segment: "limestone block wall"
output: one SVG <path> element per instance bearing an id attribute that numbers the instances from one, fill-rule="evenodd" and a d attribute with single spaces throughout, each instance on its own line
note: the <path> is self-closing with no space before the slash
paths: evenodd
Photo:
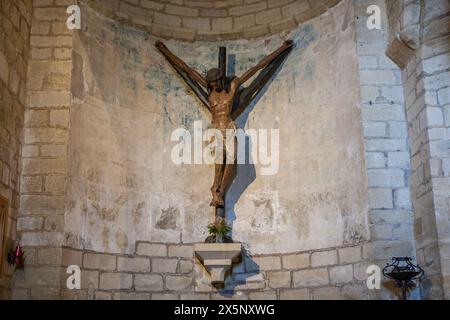
<path id="1" fill-rule="evenodd" d="M 389 33 L 386 7 L 384 1 L 372 1 L 362 0 L 354 2 L 357 25 L 357 36 L 359 63 L 359 72 L 361 88 L 361 106 L 363 117 L 369 197 L 372 242 L 374 262 L 383 268 L 392 256 L 408 256 L 415 257 L 416 252 L 415 248 L 413 230 L 413 214 L 408 181 L 411 169 L 410 160 L 410 155 L 401 70 L 388 58 L 385 52 L 388 46 Z M 367 8 L 371 5 L 378 5 L 381 10 L 382 30 L 370 30 L 367 26 Z M 380 292 L 380 298 L 394 298 L 395 291 L 387 283 L 388 287 Z"/>
<path id="2" fill-rule="evenodd" d="M 304 300 L 313 299 L 368 299 L 370 294 L 365 283 L 367 267 L 370 263 L 371 247 L 365 244 L 347 247 L 269 255 L 244 255 L 245 259 L 233 268 L 233 275 L 226 279 L 225 288 L 219 290 L 210 286 L 209 277 L 193 256 L 193 246 L 184 244 L 138 242 L 132 253 L 127 255 L 113 254 L 68 248 L 62 248 L 62 261 L 51 260 L 54 253 L 45 248 L 39 248 L 38 252 L 43 253 L 42 260 L 30 262 L 29 268 L 35 266 L 42 269 L 42 264 L 46 264 L 56 272 L 70 265 L 79 265 L 82 271 L 81 290 L 66 290 L 62 281 L 60 298 L 67 299 L 124 300 L 128 299 L 139 300 L 162 300 L 166 299 L 177 300 L 244 300 L 248 299 L 259 300 L 279 299 L 283 300 L 296 299 Z M 16 290 L 29 290 L 27 282 L 18 282 Z M 57 275 L 52 278 L 57 282 Z M 32 294 L 31 298 L 39 298 Z"/>
<path id="3" fill-rule="evenodd" d="M 61 267 L 62 252 L 60 247 L 64 237 L 65 190 L 67 171 L 67 153 L 69 118 L 69 109 L 71 102 L 70 84 L 72 65 L 72 36 L 66 25 L 66 10 L 71 1 L 55 1 L 33 0 L 33 21 L 30 40 L 30 53 L 28 67 L 27 99 L 24 126 L 24 143 L 22 149 L 22 158 L 20 210 L 17 228 L 18 234 L 27 256 L 27 266 L 24 272 L 15 272 L 13 298 L 23 298 L 46 299 L 60 296 L 60 276 L 66 272 Z"/>
<path id="4" fill-rule="evenodd" d="M 337 4 L 340 0 L 217 0 L 210 1 L 200 0 L 184 0 L 171 1 L 161 0 L 86 0 L 85 2 L 104 14 L 127 24 L 131 24 L 140 29 L 161 37 L 189 40 L 207 40 L 251 38 L 288 31 L 300 24 L 322 14 Z"/>
<path id="5" fill-rule="evenodd" d="M 448 100 L 446 96 L 450 82 L 449 74 L 450 60 L 448 44 L 448 13 L 450 9 L 448 2 L 442 1 L 423 2 L 423 11 L 421 47 L 405 73 L 406 89 L 405 93 L 408 97 L 409 113 L 408 117 L 414 120 L 411 134 L 417 139 L 416 145 L 421 145 L 414 154 L 413 163 L 416 173 L 412 177 L 411 186 L 418 186 L 417 195 L 422 201 L 417 205 L 425 209 L 422 216 L 418 216 L 416 222 L 416 238 L 423 245 L 423 249 L 420 253 L 423 260 L 430 267 L 432 275 L 441 268 L 440 280 L 437 276 L 430 277 L 432 288 L 424 287 L 425 292 L 430 298 L 439 297 L 438 282 L 442 281 L 443 295 L 449 299 L 449 287 L 448 276 L 450 272 L 448 260 L 450 235 L 448 194 L 450 190 L 450 182 L 446 164 L 450 155 L 447 145 L 449 137 L 448 133 L 449 121 L 444 116 L 448 110 Z M 436 229 L 437 243 L 427 235 L 427 220 L 436 220 Z M 428 163 L 423 161 L 425 155 L 429 155 Z M 439 259 L 435 260 L 435 255 L 439 253 Z"/>
<path id="6" fill-rule="evenodd" d="M 448 197 L 450 186 L 446 164 L 449 156 L 448 147 L 448 122 L 446 116 L 448 102 L 447 95 L 449 83 L 449 41 L 448 13 L 450 9 L 448 1 L 388 1 L 389 9 L 392 13 L 391 33 L 415 31 L 419 24 L 419 35 L 412 58 L 404 63 L 408 65 L 403 72 L 404 91 L 411 149 L 411 165 L 412 173 L 409 181 L 414 209 L 414 233 L 416 242 L 418 262 L 425 267 L 427 278 L 422 287 L 422 295 L 427 298 L 448 298 L 448 273 L 449 212 Z M 405 22 L 401 27 L 394 21 L 399 19 Z M 406 36 L 411 40 L 415 36 Z"/>
<path id="7" fill-rule="evenodd" d="M 192 129 L 194 120 L 201 120 L 205 127 L 209 119 L 197 106 L 196 100 L 153 47 L 156 36 L 99 15 L 82 4 L 83 30 L 70 34 L 63 26 L 67 4 L 60 1 L 35 1 L 32 33 L 27 112 L 22 178 L 24 182 L 18 231 L 29 255 L 28 268 L 15 276 L 14 298 L 117 298 L 136 297 L 149 298 L 201 296 L 206 297 L 280 298 L 297 297 L 313 298 L 368 297 L 362 282 L 371 256 L 369 243 L 367 185 L 364 164 L 363 134 L 359 104 L 354 16 L 352 1 L 343 1 L 328 12 L 286 35 L 297 42 L 297 48 L 255 108 L 238 121 L 242 127 L 280 128 L 285 146 L 281 151 L 281 173 L 274 177 L 261 177 L 259 167 L 243 175 L 251 181 L 238 181 L 232 201 L 239 203 L 228 213 L 234 226 L 234 238 L 245 243 L 248 250 L 245 262 L 236 268 L 224 294 L 219 294 L 207 284 L 207 277 L 193 259 L 192 244 L 203 240 L 211 214 L 208 208 L 212 169 L 207 166 L 173 167 L 167 147 L 172 130 L 181 127 Z M 217 64 L 217 45 L 227 45 L 236 74 L 240 74 L 281 43 L 281 36 L 270 36 L 254 40 L 188 43 L 170 40 L 168 46 L 201 72 Z M 78 292 L 64 290 L 67 264 L 76 264 L 83 268 L 83 290 Z"/>
<path id="8" fill-rule="evenodd" d="M 7 226 L 6 250 L 15 246 L 17 217 L 19 208 L 20 178 L 20 162 L 24 116 L 26 99 L 27 66 L 28 60 L 30 32 L 32 21 L 32 5 L 31 0 L 24 0 L 10 1 L 6 0 L 0 2 L 0 196 L 7 199 L 9 203 Z M 0 277 L 0 300 L 10 296 L 12 270 L 6 263 L 3 265 L 4 277 Z"/>
<path id="9" fill-rule="evenodd" d="M 65 242 L 68 246 L 115 253 L 132 253 L 135 241 L 194 243 L 206 238 L 206 226 L 211 218 L 209 189 L 212 182 L 213 168 L 207 165 L 175 165 L 170 157 L 176 142 L 171 141 L 172 132 L 180 128 L 193 132 L 196 120 L 207 128 L 209 117 L 199 107 L 197 99 L 186 92 L 185 86 L 153 46 L 156 39 L 145 33 L 94 14 L 89 7 L 83 7 L 83 20 L 88 28 L 74 34 L 73 106 L 71 110 L 69 183 L 66 198 Z M 268 176 L 261 175 L 261 162 L 255 159 L 255 165 L 239 166 L 236 180 L 230 189 L 227 203 L 229 223 L 233 225 L 234 239 L 248 244 L 253 253 L 263 254 L 325 248 L 354 244 L 368 239 L 366 180 L 364 172 L 362 131 L 357 91 L 343 91 L 350 85 L 357 86 L 356 51 L 350 3 L 336 7 L 324 17 L 292 31 L 289 36 L 297 42 L 297 47 L 258 103 L 237 121 L 238 128 L 280 129 L 279 172 Z M 230 63 L 235 63 L 235 74 L 241 74 L 265 55 L 277 48 L 282 40 L 277 36 L 250 41 L 246 40 L 212 43 L 199 41 L 194 44 L 172 40 L 166 44 L 176 53 L 201 72 L 217 64 L 218 44 L 229 47 Z"/>

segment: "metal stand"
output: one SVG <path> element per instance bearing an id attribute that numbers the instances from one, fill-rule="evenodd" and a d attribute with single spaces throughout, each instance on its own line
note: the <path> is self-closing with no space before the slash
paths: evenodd
<path id="1" fill-rule="evenodd" d="M 386 265 L 383 269 L 383 275 L 388 278 L 393 280 L 396 286 L 401 288 L 402 292 L 402 300 L 407 300 L 407 296 L 408 288 L 416 286 L 413 280 L 420 279 L 424 273 L 423 269 L 418 266 L 412 263 L 412 258 L 408 257 L 393 257 L 391 263 Z"/>

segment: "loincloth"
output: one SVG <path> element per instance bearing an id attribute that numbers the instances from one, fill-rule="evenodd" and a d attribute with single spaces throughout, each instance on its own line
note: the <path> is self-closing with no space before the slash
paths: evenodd
<path id="1" fill-rule="evenodd" d="M 230 121 L 227 128 L 218 128 L 213 125 L 209 126 L 208 130 L 209 129 L 214 129 L 220 132 L 219 138 L 221 138 L 223 143 L 222 144 L 221 156 L 226 156 L 226 163 L 232 163 L 236 160 L 237 150 L 236 140 L 237 128 L 234 122 Z M 210 149 L 212 157 L 215 157 L 217 153 L 217 149 L 216 140 L 217 136 L 214 136 L 211 142 Z M 220 155 L 217 156 L 220 158 Z"/>

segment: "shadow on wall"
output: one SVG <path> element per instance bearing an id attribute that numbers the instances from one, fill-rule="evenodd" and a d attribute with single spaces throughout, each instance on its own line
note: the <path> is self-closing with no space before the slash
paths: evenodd
<path id="1" fill-rule="evenodd" d="M 264 283 L 264 278 L 260 271 L 260 266 L 256 262 L 252 260 L 250 253 L 245 249 L 243 249 L 242 254 L 242 261 L 240 264 L 233 267 L 231 274 L 226 275 L 224 288 L 218 290 L 218 293 L 223 297 L 227 298 L 231 298 L 236 296 L 239 297 L 239 291 L 237 294 L 235 290 L 241 290 L 245 288 L 252 289 L 254 287 L 258 288 L 259 284 L 261 287 Z"/>
<path id="2" fill-rule="evenodd" d="M 226 194 L 225 205 L 227 224 L 232 228 L 233 224 L 236 219 L 235 207 L 240 198 L 245 191 L 256 178 L 256 171 L 251 151 L 253 146 L 250 138 L 247 134 L 245 137 L 245 164 L 237 164 L 236 176 L 232 184 Z M 256 105 L 265 94 L 273 81 L 277 77 L 286 61 L 290 51 L 286 52 L 288 53 L 281 56 L 282 62 L 277 65 L 269 66 L 265 77 L 261 79 L 256 78 L 255 82 L 259 80 L 262 85 L 256 93 L 243 113 L 236 119 L 235 124 L 238 129 L 244 130 L 248 120 L 249 115 L 254 109 Z M 235 74 L 235 63 L 236 59 L 234 54 L 227 56 L 230 62 L 228 66 L 228 73 L 232 78 Z M 239 89 L 241 94 L 245 89 Z"/>

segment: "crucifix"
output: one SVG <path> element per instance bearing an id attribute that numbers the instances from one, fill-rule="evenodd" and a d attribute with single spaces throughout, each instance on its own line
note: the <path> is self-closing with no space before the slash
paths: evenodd
<path id="1" fill-rule="evenodd" d="M 221 132 L 223 149 L 221 153 L 222 161 L 216 162 L 213 186 L 211 188 L 212 200 L 210 205 L 215 208 L 216 219 L 225 219 L 225 196 L 235 177 L 236 171 L 236 154 L 237 148 L 235 135 L 230 137 L 229 132 L 236 131 L 235 121 L 246 109 L 269 81 L 290 53 L 294 45 L 293 41 L 289 40 L 272 53 L 264 58 L 255 66 L 251 68 L 239 77 L 226 77 L 227 63 L 226 47 L 220 47 L 218 68 L 211 69 L 203 76 L 170 51 L 161 41 L 156 41 L 155 47 L 159 50 L 205 106 L 212 116 L 211 127 Z M 254 76 L 258 71 L 262 71 L 255 78 L 247 88 L 241 86 Z"/>

